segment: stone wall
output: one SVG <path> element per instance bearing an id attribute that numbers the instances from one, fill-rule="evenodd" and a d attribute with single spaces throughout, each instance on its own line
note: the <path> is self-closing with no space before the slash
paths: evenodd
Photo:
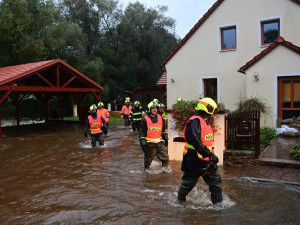
<path id="1" fill-rule="evenodd" d="M 251 165 L 255 164 L 256 160 L 255 158 L 254 160 L 254 152 L 250 151 L 240 150 L 225 150 L 224 153 L 224 166 L 233 167 L 241 167 L 245 165 Z"/>

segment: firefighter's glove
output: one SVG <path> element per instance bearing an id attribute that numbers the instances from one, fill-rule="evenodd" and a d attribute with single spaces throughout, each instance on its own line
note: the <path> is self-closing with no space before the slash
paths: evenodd
<path id="1" fill-rule="evenodd" d="M 102 130 L 105 135 L 107 135 L 107 127 L 102 127 Z"/>
<path id="2" fill-rule="evenodd" d="M 145 139 L 143 138 L 140 139 L 140 144 L 144 153 L 145 153 L 147 147 L 147 143 Z"/>
<path id="3" fill-rule="evenodd" d="M 88 137 L 86 130 L 84 134 L 87 139 L 87 135 Z"/>
<path id="4" fill-rule="evenodd" d="M 165 146 L 168 147 L 168 141 L 165 141 Z"/>
<path id="5" fill-rule="evenodd" d="M 217 164 L 219 161 L 218 157 L 214 154 L 212 152 L 209 157 L 210 161 L 214 164 Z"/>
<path id="6" fill-rule="evenodd" d="M 145 154 L 147 147 L 146 145 L 145 145 L 142 146 L 142 150 Z"/>

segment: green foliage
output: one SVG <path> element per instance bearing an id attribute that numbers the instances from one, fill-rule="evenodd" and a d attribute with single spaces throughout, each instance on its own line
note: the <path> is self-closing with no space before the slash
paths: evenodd
<path id="1" fill-rule="evenodd" d="M 262 127 L 261 129 L 260 127 L 260 146 L 261 150 L 263 150 L 271 143 L 273 139 L 277 137 L 277 133 L 275 129 L 273 128 L 266 127 Z"/>
<path id="2" fill-rule="evenodd" d="M 175 34 L 175 21 L 164 15 L 168 7 L 162 6 L 154 8 L 148 8 L 139 2 L 131 3 L 123 10 L 117 1 L 113 0 L 34 0 L 8 0 L 0 2 L 0 67 L 14 65 L 51 59 L 60 58 L 105 88 L 102 94 L 105 101 L 111 102 L 126 90 L 130 91 L 140 88 L 155 85 L 162 73 L 161 63 L 165 58 L 179 42 Z"/>
<path id="3" fill-rule="evenodd" d="M 297 160 L 300 160 L 300 144 L 295 144 L 297 145 L 293 146 L 291 153 L 290 151 L 290 155 L 293 159 Z"/>

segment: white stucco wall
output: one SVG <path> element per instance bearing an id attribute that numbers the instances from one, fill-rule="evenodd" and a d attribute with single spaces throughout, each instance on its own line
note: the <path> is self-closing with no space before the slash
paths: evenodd
<path id="1" fill-rule="evenodd" d="M 271 52 L 265 57 L 252 66 L 247 70 L 247 96 L 252 96 L 261 98 L 266 100 L 271 108 L 271 112 L 274 116 L 269 116 L 261 120 L 261 126 L 276 127 L 277 109 L 277 94 L 278 96 L 277 79 L 278 77 L 287 76 L 300 76 L 300 55 L 294 52 L 283 46 L 279 46 Z M 252 73 L 257 72 L 259 75 L 259 80 L 255 81 Z"/>
<path id="2" fill-rule="evenodd" d="M 188 100 L 192 100 L 200 96 L 203 91 L 203 78 L 218 78 L 219 90 L 219 97 L 218 101 L 222 101 L 226 107 L 232 110 L 236 109 L 236 104 L 245 96 L 251 97 L 255 91 L 256 86 L 251 87 L 253 76 L 247 76 L 252 73 L 247 70 L 247 75 L 237 72 L 237 70 L 266 48 L 259 45 L 260 35 L 260 30 L 259 25 L 261 20 L 269 18 L 280 18 L 281 24 L 281 34 L 286 40 L 291 42 L 296 45 L 300 46 L 300 6 L 291 1 L 287 0 L 225 0 L 216 10 L 189 39 L 175 55 L 166 63 L 167 77 L 167 97 L 168 107 L 175 103 L 178 97 Z M 220 26 L 234 24 L 237 26 L 237 49 L 232 51 L 218 51 L 218 34 Z M 273 76 L 265 77 L 272 83 L 274 74 L 283 71 L 290 71 L 290 65 L 287 63 L 279 65 L 272 69 Z M 279 57 L 272 59 L 263 62 L 270 63 L 265 69 L 273 67 L 274 63 Z M 271 88 L 267 94 L 269 100 L 273 99 L 273 92 Z M 288 54 L 287 57 L 294 57 L 296 54 Z M 171 76 L 176 82 L 171 82 Z M 286 67 L 286 69 L 281 68 Z"/>

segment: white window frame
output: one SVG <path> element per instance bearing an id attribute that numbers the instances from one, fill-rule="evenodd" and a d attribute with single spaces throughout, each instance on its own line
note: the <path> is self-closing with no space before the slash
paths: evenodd
<path id="1" fill-rule="evenodd" d="M 217 26 L 217 51 L 221 52 L 232 51 L 236 51 L 239 47 L 239 27 L 238 23 L 234 23 L 230 24 L 226 24 Z M 234 27 L 235 26 L 236 28 L 236 48 L 234 49 L 227 49 L 223 50 L 221 44 L 222 43 L 221 36 L 222 38 L 221 31 L 222 29 L 230 27 Z"/>
<path id="2" fill-rule="evenodd" d="M 219 104 L 221 102 L 220 93 L 220 76 L 216 75 L 218 76 L 204 76 L 200 77 L 200 95 L 203 99 L 204 95 L 204 80 L 207 79 L 217 79 L 217 94 L 218 98 L 217 100 Z"/>
<path id="3" fill-rule="evenodd" d="M 261 24 L 262 22 L 266 22 L 274 20 L 279 20 L 279 27 L 280 25 L 279 33 L 280 31 L 279 36 L 284 36 L 283 27 L 283 16 L 281 15 L 277 16 L 264 18 L 259 18 L 257 22 L 257 36 L 258 46 L 262 48 L 264 47 L 268 47 L 268 45 L 262 45 L 261 40 L 262 35 L 261 32 Z"/>

